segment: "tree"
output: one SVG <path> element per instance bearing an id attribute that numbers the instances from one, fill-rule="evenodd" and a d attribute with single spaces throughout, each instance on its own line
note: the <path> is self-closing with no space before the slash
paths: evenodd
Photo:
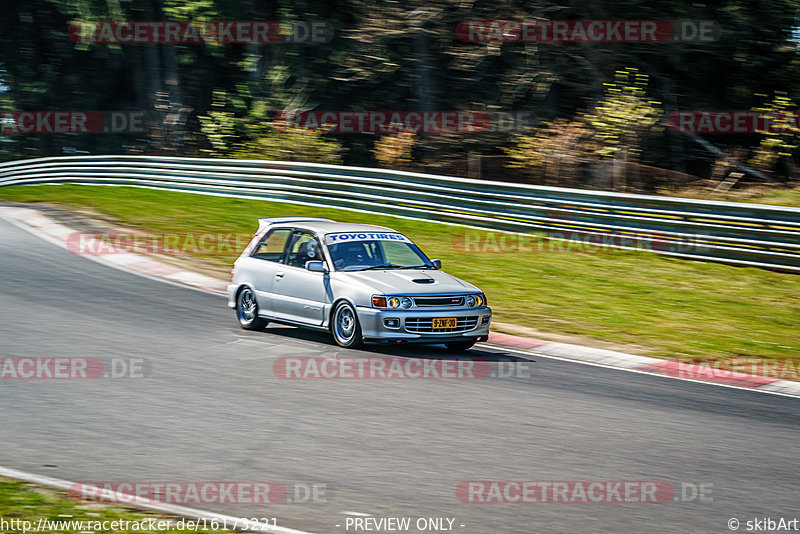
<path id="1" fill-rule="evenodd" d="M 510 157 L 509 168 L 533 168 L 543 173 L 546 182 L 554 181 L 557 185 L 578 185 L 582 176 L 582 165 L 595 159 L 598 145 L 595 132 L 584 118 L 578 118 L 574 120 L 558 119 L 544 124 L 532 135 L 517 135 L 512 146 L 503 149 Z"/>
<path id="2" fill-rule="evenodd" d="M 602 158 L 639 162 L 643 141 L 653 131 L 661 128 L 658 124 L 663 113 L 658 102 L 645 99 L 648 76 L 641 74 L 634 68 L 627 68 L 616 73 L 616 82 L 605 84 L 606 88 L 605 96 L 585 118 L 596 133 L 596 139 L 600 142 L 595 153 Z"/>
<path id="3" fill-rule="evenodd" d="M 382 135 L 375 143 L 375 147 L 373 153 L 378 163 L 383 167 L 393 169 L 399 169 L 403 170 L 409 168 L 412 161 L 412 151 L 414 143 L 414 132 L 404 132 L 393 135 Z"/>
<path id="4" fill-rule="evenodd" d="M 262 159 L 284 161 L 293 161 L 332 164 L 342 164 L 343 147 L 333 139 L 326 138 L 324 133 L 317 131 L 295 128 L 272 128 L 261 133 L 258 137 L 247 141 L 239 148 L 229 153 L 228 157 L 243 159 Z"/>
<path id="5" fill-rule="evenodd" d="M 785 166 L 787 176 L 791 177 L 797 171 L 792 159 L 800 147 L 800 116 L 795 110 L 793 100 L 784 93 L 775 95 L 772 101 L 766 105 L 753 108 L 753 111 L 762 112 L 762 116 L 771 127 L 758 132 L 764 136 L 754 149 L 748 163 L 757 169 L 767 172 L 774 172 L 778 164 L 782 162 Z"/>

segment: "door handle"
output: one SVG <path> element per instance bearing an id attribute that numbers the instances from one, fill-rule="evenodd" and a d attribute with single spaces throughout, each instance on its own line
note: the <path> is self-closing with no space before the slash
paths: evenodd
<path id="1" fill-rule="evenodd" d="M 283 278 L 285 273 L 283 272 L 279 272 L 275 274 L 276 278 Z"/>

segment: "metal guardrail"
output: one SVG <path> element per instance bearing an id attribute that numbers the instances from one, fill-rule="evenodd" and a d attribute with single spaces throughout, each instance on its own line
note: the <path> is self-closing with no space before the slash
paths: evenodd
<path id="1" fill-rule="evenodd" d="M 377 169 L 290 162 L 138 156 L 68 156 L 14 161 L 0 164 L 0 186 L 69 183 L 96 185 L 125 185 L 224 196 L 241 197 L 333 207 L 439 221 L 486 229 L 524 233 L 545 233 L 552 239 L 588 242 L 603 247 L 640 250 L 644 248 L 660 254 L 700 260 L 800 272 L 800 209 L 747 203 L 722 202 L 505 183 Z"/>

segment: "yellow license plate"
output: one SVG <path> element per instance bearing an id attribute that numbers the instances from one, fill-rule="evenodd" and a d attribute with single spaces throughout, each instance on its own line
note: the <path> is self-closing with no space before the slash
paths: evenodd
<path id="1" fill-rule="evenodd" d="M 435 329 L 449 329 L 456 328 L 457 321 L 456 318 L 434 318 L 432 328 Z"/>

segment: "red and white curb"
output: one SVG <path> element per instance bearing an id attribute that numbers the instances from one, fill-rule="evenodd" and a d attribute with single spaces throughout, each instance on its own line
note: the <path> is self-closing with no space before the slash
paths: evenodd
<path id="1" fill-rule="evenodd" d="M 149 277 L 153 277 L 190 286 L 195 288 L 214 293 L 226 294 L 227 282 L 218 279 L 182 269 L 147 257 L 141 254 L 125 251 L 120 251 L 113 254 L 82 254 L 82 256 L 109 266 Z M 35 209 L 15 207 L 0 207 L 0 216 L 13 224 L 65 249 L 69 250 L 68 239 L 77 231 L 53 220 Z M 101 250 L 100 243 L 94 237 L 83 238 L 88 250 Z"/>
<path id="2" fill-rule="evenodd" d="M 599 349 L 571 344 L 552 342 L 499 333 L 490 333 L 489 343 L 505 348 L 511 348 L 548 357 L 592 365 L 621 369 L 638 373 L 656 375 L 682 380 L 707 383 L 722 386 L 752 390 L 767 393 L 791 396 L 800 396 L 800 382 L 713 368 L 706 365 L 699 365 L 635 355 L 603 349 Z"/>
<path id="3" fill-rule="evenodd" d="M 499 333 L 490 333 L 488 341 L 490 345 L 545 357 L 672 378 L 788 396 L 800 396 L 800 382 L 710 368 L 706 366 L 628 354 L 620 352 Z M 109 266 L 151 278 L 184 285 L 215 294 L 226 294 L 227 282 L 222 280 L 174 267 L 133 252 L 120 252 L 115 254 L 101 255 L 84 254 L 85 257 Z M 67 239 L 75 230 L 53 220 L 35 209 L 15 207 L 0 207 L 0 216 L 15 225 L 68 250 Z"/>
<path id="4" fill-rule="evenodd" d="M 141 496 L 120 494 L 127 502 L 122 507 L 159 513 L 174 517 L 197 520 L 205 520 L 209 522 L 215 520 L 234 526 L 233 528 L 238 531 L 283 534 L 312 534 L 308 532 L 272 525 L 226 515 L 158 501 L 149 499 Z M 0 466 L 0 477 L 17 480 L 68 493 L 76 486 L 76 482 L 26 472 Z"/>

